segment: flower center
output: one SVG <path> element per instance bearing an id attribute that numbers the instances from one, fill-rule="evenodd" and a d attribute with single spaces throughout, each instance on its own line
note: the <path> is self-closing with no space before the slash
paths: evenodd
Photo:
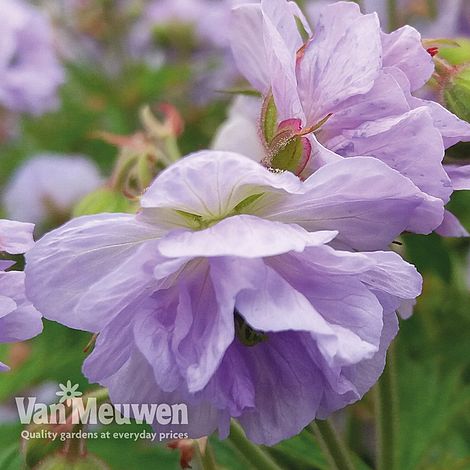
<path id="1" fill-rule="evenodd" d="M 223 214 L 216 216 L 208 216 L 200 215 L 180 210 L 176 210 L 177 213 L 185 218 L 189 227 L 195 230 L 204 230 L 216 224 L 226 218 L 246 213 L 247 208 L 253 203 L 263 196 L 264 193 L 258 193 L 247 197 L 230 210 Z"/>
<path id="2" fill-rule="evenodd" d="M 236 309 L 234 315 L 235 329 L 235 333 L 240 342 L 245 346 L 252 347 L 268 339 L 267 334 L 264 332 L 253 329 L 250 325 L 249 326 Z"/>

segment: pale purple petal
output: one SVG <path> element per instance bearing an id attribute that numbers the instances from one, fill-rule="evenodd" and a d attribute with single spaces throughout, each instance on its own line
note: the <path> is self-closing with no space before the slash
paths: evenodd
<path id="1" fill-rule="evenodd" d="M 377 15 L 368 15 L 356 17 L 358 6 L 351 3 L 339 3 L 334 5 L 326 7 L 315 27 L 315 34 L 308 44 L 298 65 L 298 81 L 299 91 L 308 123 L 312 125 L 322 119 L 329 113 L 333 113 L 342 102 L 355 95 L 367 93 L 374 86 L 374 80 L 378 77 L 381 65 L 381 48 Z"/>
<path id="2" fill-rule="evenodd" d="M 7 302 L 8 312 L 4 312 L 0 317 L 0 342 L 13 342 L 22 341 L 33 337 L 40 333 L 42 329 L 41 317 L 39 313 L 31 304 L 25 295 L 24 284 L 24 272 L 11 271 L 13 272 L 0 272 L 0 303 L 2 298 L 6 298 Z M 4 304 L 2 303 L 0 310 L 3 310 Z"/>
<path id="3" fill-rule="evenodd" d="M 290 173 L 275 174 L 248 158 L 235 153 L 216 151 L 202 151 L 186 157 L 177 164 L 162 172 L 141 198 L 142 216 L 151 221 L 155 213 L 161 216 L 162 212 L 151 211 L 155 208 L 167 209 L 176 214 L 175 210 L 219 219 L 230 214 L 236 206 L 250 196 L 266 192 L 279 193 L 287 193 L 301 191 L 302 183 L 297 177 Z"/>
<path id="4" fill-rule="evenodd" d="M 259 99 L 245 96 L 239 96 L 233 102 L 229 110 L 229 115 L 227 119 L 217 130 L 212 143 L 211 148 L 215 150 L 222 151 L 235 152 L 248 157 L 259 162 L 265 157 L 265 149 L 262 143 L 259 126 L 257 122 L 261 112 L 261 102 Z"/>
<path id="5" fill-rule="evenodd" d="M 396 67 L 405 73 L 411 85 L 411 91 L 415 91 L 426 83 L 434 72 L 434 64 L 432 58 L 423 46 L 421 40 L 421 36 L 417 30 L 409 26 L 405 26 L 389 34 L 382 33 L 383 53 L 383 63 L 384 67 Z"/>
<path id="6" fill-rule="evenodd" d="M 264 93 L 268 92 L 271 82 L 269 74 L 268 60 L 267 53 L 262 36 L 263 26 L 263 15 L 260 4 L 245 4 L 238 7 L 234 8 L 232 18 L 232 50 L 239 70 L 247 79 L 254 88 Z"/>
<path id="7" fill-rule="evenodd" d="M 466 228 L 462 224 L 456 216 L 449 211 L 445 210 L 444 219 L 441 225 L 435 230 L 437 234 L 446 237 L 458 237 L 456 238 L 465 237 L 469 237 L 470 235 Z"/>
<path id="8" fill-rule="evenodd" d="M 470 190 L 470 165 L 445 165 L 444 168 L 451 180 L 452 184 L 454 190 Z"/>
<path id="9" fill-rule="evenodd" d="M 448 202 L 452 189 L 450 181 L 442 165 L 442 160 L 444 156 L 444 147 L 440 133 L 434 126 L 432 118 L 425 106 L 400 115 L 368 122 L 353 130 L 343 132 L 343 135 L 331 141 L 328 146 L 343 156 L 369 155 L 378 158 L 413 181 L 424 192 Z"/>
<path id="10" fill-rule="evenodd" d="M 347 159 L 324 166 L 306 180 L 304 193 L 287 198 L 276 205 L 256 208 L 257 214 L 269 219 L 298 224 L 308 230 L 339 230 L 337 239 L 357 249 L 373 250 L 382 248 L 392 242 L 395 237 L 408 228 L 420 233 L 429 233 L 442 223 L 443 213 L 443 204 L 441 200 L 428 196 L 420 191 L 411 181 L 375 158 L 357 157 Z"/>
<path id="11" fill-rule="evenodd" d="M 33 247 L 34 243 L 33 236 L 34 225 L 30 223 L 25 223 L 4 219 L 0 219 L 0 251 L 4 251 L 11 254 L 19 254 L 24 253 Z"/>
<path id="12" fill-rule="evenodd" d="M 209 228 L 199 231 L 174 231 L 163 238 L 158 247 L 160 253 L 167 257 L 234 256 L 246 258 L 258 258 L 268 256 L 272 256 L 290 251 L 303 251 L 305 247 L 327 243 L 333 239 L 337 232 L 333 231 L 321 231 L 310 233 L 301 227 L 294 225 L 289 225 L 273 221 L 264 220 L 254 216 L 246 215 L 238 215 L 221 221 Z"/>
<path id="13" fill-rule="evenodd" d="M 122 214 L 101 214 L 78 218 L 45 235 L 26 256 L 26 285 L 28 296 L 39 310 L 45 313 L 46 318 L 61 322 L 70 327 L 97 332 L 107 323 L 133 298 L 141 292 L 152 278 L 152 268 L 145 269 L 145 264 L 155 256 L 157 243 L 161 233 L 158 228 L 136 221 L 134 216 Z M 48 286 L 53 287 L 51 293 Z"/>

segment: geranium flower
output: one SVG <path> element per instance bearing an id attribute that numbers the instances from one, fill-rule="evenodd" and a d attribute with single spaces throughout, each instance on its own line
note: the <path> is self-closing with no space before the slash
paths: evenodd
<path id="1" fill-rule="evenodd" d="M 81 156 L 50 154 L 39 154 L 25 162 L 13 175 L 6 188 L 3 198 L 4 206 L 9 217 L 16 220 L 38 224 L 44 224 L 53 220 L 61 220 L 62 222 L 68 218 L 73 207 L 82 198 L 102 184 L 102 179 L 96 166 L 89 160 Z"/>
<path id="2" fill-rule="evenodd" d="M 269 445 L 298 432 L 309 422 L 359 399 L 375 383 L 383 368 L 386 349 L 398 329 L 395 311 L 404 300 L 412 300 L 420 293 L 421 279 L 416 270 L 391 251 L 352 252 L 337 249 L 374 250 L 383 248 L 417 219 L 427 220 L 429 231 L 442 219 L 442 202 L 423 193 L 408 179 L 375 158 L 346 159 L 326 165 L 305 181 L 288 172 L 272 172 L 246 157 L 230 152 L 204 151 L 181 160 L 160 174 L 142 197 L 140 214 L 102 214 L 78 218 L 45 235 L 26 256 L 26 281 L 28 296 L 47 317 L 73 328 L 99 333 L 94 351 L 85 362 L 84 373 L 90 380 L 108 387 L 112 401 L 119 403 L 188 403 L 190 423 L 185 430 L 192 439 L 218 431 L 226 437 L 231 416 L 238 418 L 251 440 Z"/>
<path id="3" fill-rule="evenodd" d="M 416 98 L 411 94 L 426 83 L 435 69 L 431 56 L 422 45 L 419 33 L 408 25 L 389 34 L 382 33 L 376 14 L 362 15 L 357 4 L 350 2 L 339 2 L 325 7 L 314 21 L 313 34 L 303 15 L 293 3 L 282 0 L 264 0 L 259 4 L 245 4 L 234 9 L 234 30 L 232 46 L 239 68 L 253 86 L 265 96 L 265 105 L 272 97 L 277 113 L 278 135 L 282 133 L 286 126 L 294 127 L 299 136 L 308 140 L 305 150 L 306 155 L 299 169 L 305 176 L 326 163 L 343 157 L 372 156 L 379 159 L 409 178 L 425 192 L 447 203 L 453 190 L 451 182 L 442 164 L 445 148 L 470 138 L 470 125 L 455 116 L 437 103 Z M 275 140 L 261 134 L 269 157 Z M 446 231 L 446 235 L 461 234 L 462 228 L 457 222 Z M 310 38 L 305 43 L 299 30 L 297 18 Z M 447 222 L 453 216 L 446 214 Z"/>
<path id="4" fill-rule="evenodd" d="M 35 7 L 21 0 L 2 0 L 2 26 L 0 46 L 0 106 L 15 112 L 26 112 L 34 114 L 41 114 L 54 108 L 57 104 L 57 94 L 58 88 L 64 80 L 64 72 L 55 54 L 54 50 L 52 29 L 46 17 Z"/>

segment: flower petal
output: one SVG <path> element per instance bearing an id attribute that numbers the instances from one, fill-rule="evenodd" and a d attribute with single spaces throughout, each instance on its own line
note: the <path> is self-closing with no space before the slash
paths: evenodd
<path id="1" fill-rule="evenodd" d="M 41 315 L 33 306 L 25 296 L 24 283 L 24 272 L 13 271 L 13 272 L 0 273 L 0 297 L 5 297 L 11 301 L 7 303 L 7 307 L 14 307 L 4 315 L 0 315 L 0 342 L 14 342 L 29 339 L 39 334 L 42 330 L 42 326 Z"/>
<path id="2" fill-rule="evenodd" d="M 13 254 L 19 254 L 27 252 L 34 244 L 33 236 L 34 224 L 29 223 L 25 223 L 3 219 L 0 219 L 0 251 L 4 251 Z"/>
<path id="3" fill-rule="evenodd" d="M 372 88 L 381 68 L 381 48 L 378 19 L 375 14 L 370 15 L 358 16 L 358 6 L 351 3 L 342 2 L 325 7 L 315 28 L 315 35 L 308 44 L 298 65 L 298 86 L 308 125 L 312 125 L 324 118 L 327 114 L 335 112 L 337 108 L 342 102 L 355 95 L 367 93 Z"/>
<path id="4" fill-rule="evenodd" d="M 383 63 L 384 67 L 396 67 L 405 73 L 411 85 L 411 91 L 414 91 L 424 86 L 434 72 L 434 64 L 431 56 L 422 45 L 421 36 L 417 30 L 407 25 L 389 34 L 382 33 L 383 55 Z"/>
<path id="5" fill-rule="evenodd" d="M 444 154 L 444 147 L 440 133 L 434 126 L 432 117 L 424 106 L 400 115 L 368 122 L 353 130 L 345 131 L 341 142 L 331 149 L 345 156 L 364 155 L 374 156 L 409 178 L 423 191 L 446 202 L 449 200 L 452 189 L 450 182 L 442 166 L 442 161 Z"/>
<path id="6" fill-rule="evenodd" d="M 450 178 L 454 190 L 470 190 L 470 165 L 464 165 L 460 166 L 454 165 L 445 165 L 445 170 Z"/>
<path id="7" fill-rule="evenodd" d="M 166 257 L 200 257 L 237 256 L 245 258 L 256 258 L 275 255 L 291 251 L 303 251 L 308 246 L 327 243 L 335 237 L 336 231 L 322 231 L 310 233 L 301 227 L 263 219 L 248 215 L 240 215 L 224 219 L 208 229 L 197 231 L 173 231 L 163 238 L 159 245 L 159 252 Z"/>
<path id="8" fill-rule="evenodd" d="M 135 216 L 126 214 L 101 214 L 78 218 L 45 235 L 26 256 L 26 285 L 28 296 L 40 311 L 45 312 L 46 318 L 60 322 L 69 327 L 97 332 L 117 314 L 126 304 L 140 293 L 152 279 L 152 267 L 146 270 L 145 265 L 155 257 L 157 240 L 161 234 L 157 228 L 135 220 Z"/>
<path id="9" fill-rule="evenodd" d="M 456 216 L 449 211 L 445 210 L 444 219 L 441 225 L 435 230 L 437 234 L 446 237 L 458 237 L 456 238 L 465 237 L 469 237 L 470 235 L 469 233 Z"/>
<path id="10" fill-rule="evenodd" d="M 257 207 L 255 201 L 253 209 L 260 217 L 299 225 L 310 231 L 319 230 L 337 230 L 339 234 L 336 239 L 350 247 L 362 250 L 371 250 L 382 249 L 392 242 L 394 238 L 407 229 L 413 230 L 419 233 L 431 233 L 443 220 L 443 204 L 441 200 L 430 197 L 423 193 L 408 179 L 375 158 L 356 157 L 329 164 L 321 168 L 305 181 L 305 193 L 293 195 L 274 204 Z"/>
<path id="11" fill-rule="evenodd" d="M 301 181 L 291 173 L 274 174 L 256 162 L 244 156 L 235 153 L 218 151 L 202 151 L 184 158 L 161 173 L 141 198 L 142 218 L 161 224 L 161 218 L 170 212 L 173 218 L 178 216 L 177 210 L 210 218 L 221 218 L 229 215 L 237 205 L 250 196 L 266 192 L 279 193 L 287 193 L 300 191 L 302 187 Z M 184 221 L 184 217 L 180 215 L 180 221 Z M 175 222 L 173 228 L 177 226 Z"/>

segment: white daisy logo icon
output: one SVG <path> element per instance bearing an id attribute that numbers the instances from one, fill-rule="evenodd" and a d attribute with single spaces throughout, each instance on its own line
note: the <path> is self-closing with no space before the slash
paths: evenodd
<path id="1" fill-rule="evenodd" d="M 67 385 L 59 384 L 60 390 L 56 392 L 56 395 L 60 397 L 59 403 L 62 403 L 66 401 L 69 403 L 71 399 L 76 398 L 82 396 L 82 392 L 78 390 L 80 384 L 76 384 L 72 386 L 72 383 L 69 379 L 66 384 Z"/>

